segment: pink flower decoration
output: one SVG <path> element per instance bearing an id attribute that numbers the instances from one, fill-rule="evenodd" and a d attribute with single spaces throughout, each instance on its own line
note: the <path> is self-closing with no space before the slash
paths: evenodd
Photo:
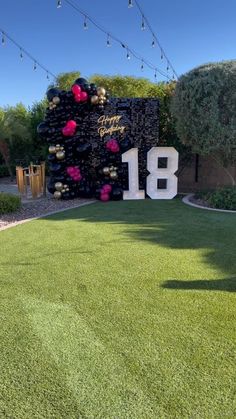
<path id="1" fill-rule="evenodd" d="M 115 153 L 119 152 L 120 149 L 118 141 L 114 139 L 110 139 L 112 140 L 107 141 L 106 146 L 107 149 L 112 152 Z"/>

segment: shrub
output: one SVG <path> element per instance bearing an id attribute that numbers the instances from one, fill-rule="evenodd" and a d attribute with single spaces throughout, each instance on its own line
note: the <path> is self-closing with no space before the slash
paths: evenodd
<path id="1" fill-rule="evenodd" d="M 9 177 L 9 171 L 6 165 L 5 164 L 1 164 L 3 165 L 0 165 L 0 178 L 5 177 Z M 11 168 L 14 175 L 15 175 L 15 165 L 12 165 Z"/>
<path id="2" fill-rule="evenodd" d="M 173 115 L 176 119 L 176 127 L 177 133 L 182 143 L 192 147 L 192 151 L 201 155 L 205 155 L 209 154 L 213 155 L 226 166 L 236 162 L 236 60 L 217 63 L 212 63 L 201 66 L 193 70 L 182 76 L 177 84 L 172 103 L 172 111 Z"/>
<path id="3" fill-rule="evenodd" d="M 7 213 L 13 212 L 20 208 L 21 202 L 20 198 L 17 196 L 5 193 L 0 193 L 0 215 Z"/>
<path id="4" fill-rule="evenodd" d="M 234 210 L 236 210 L 236 187 L 226 187 L 224 188 L 218 189 L 214 191 L 210 191 L 206 192 L 198 193 L 197 196 L 202 199 L 211 207 L 219 209 Z"/>
<path id="5" fill-rule="evenodd" d="M 5 177 L 9 176 L 9 172 L 7 166 L 5 165 L 0 165 L 0 179 L 1 177 Z"/>

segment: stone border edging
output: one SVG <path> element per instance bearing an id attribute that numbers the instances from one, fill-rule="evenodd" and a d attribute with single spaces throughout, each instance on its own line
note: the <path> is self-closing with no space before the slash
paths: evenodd
<path id="1" fill-rule="evenodd" d="M 92 204 L 97 202 L 98 201 L 95 200 L 91 201 L 79 204 L 75 206 L 65 208 L 48 212 L 39 216 L 34 217 L 30 218 L 7 224 L 6 226 L 0 227 L 0 231 L 6 230 L 6 229 L 17 226 L 18 225 L 23 224 L 27 222 L 42 218 L 58 213 L 63 212 L 84 206 Z"/>
<path id="2" fill-rule="evenodd" d="M 197 208 L 205 210 L 220 212 L 229 213 L 235 213 L 236 215 L 236 211 L 232 210 L 226 210 L 213 208 L 201 206 L 202 205 L 195 204 L 190 201 L 190 198 L 194 196 L 194 195 L 195 194 L 191 193 L 189 194 L 183 198 L 182 197 L 182 202 L 187 205 Z"/>

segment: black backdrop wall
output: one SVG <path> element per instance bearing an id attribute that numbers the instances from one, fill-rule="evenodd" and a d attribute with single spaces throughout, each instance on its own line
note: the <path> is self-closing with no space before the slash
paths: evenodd
<path id="1" fill-rule="evenodd" d="M 68 92 L 51 89 L 47 92 L 49 103 L 45 119 L 38 127 L 38 132 L 42 138 L 46 138 L 49 145 L 49 153 L 48 158 L 50 174 L 50 180 L 48 184 L 48 189 L 56 198 L 69 199 L 76 197 L 95 197 L 104 201 L 111 199 L 115 200 L 122 199 L 123 191 L 128 189 L 128 163 L 122 163 L 122 153 L 136 146 L 139 150 L 139 181 L 141 189 L 145 189 L 147 172 L 146 167 L 146 154 L 151 147 L 157 146 L 159 133 L 159 103 L 157 99 L 124 99 L 114 98 L 110 99 L 105 89 L 88 83 L 85 79 L 78 79 L 72 87 L 72 90 Z"/>

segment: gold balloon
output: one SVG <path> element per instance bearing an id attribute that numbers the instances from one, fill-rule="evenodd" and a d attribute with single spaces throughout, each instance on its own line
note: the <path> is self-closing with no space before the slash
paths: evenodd
<path id="1" fill-rule="evenodd" d="M 64 184 L 63 187 L 64 189 L 68 188 L 68 185 Z"/>
<path id="2" fill-rule="evenodd" d="M 56 199 L 60 199 L 61 197 L 61 192 L 60 191 L 56 191 L 54 192 L 54 196 Z"/>
<path id="3" fill-rule="evenodd" d="M 98 96 L 105 96 L 106 92 L 105 88 L 101 87 L 99 87 L 98 86 L 97 91 Z"/>
<path id="4" fill-rule="evenodd" d="M 63 185 L 62 182 L 56 182 L 55 184 L 55 188 L 57 191 L 61 191 L 63 189 Z"/>
<path id="5" fill-rule="evenodd" d="M 64 149 L 64 147 L 62 145 L 60 148 L 60 151 L 63 151 Z"/>
<path id="6" fill-rule="evenodd" d="M 60 151 L 60 145 L 58 143 L 55 148 L 56 148 L 56 151 Z"/>
<path id="7" fill-rule="evenodd" d="M 61 193 L 65 193 L 65 189 L 63 189 L 62 188 Z"/>
<path id="8" fill-rule="evenodd" d="M 52 154 L 56 153 L 56 147 L 54 146 L 49 146 L 49 153 Z"/>
<path id="9" fill-rule="evenodd" d="M 63 160 L 65 157 L 65 152 L 63 151 L 58 151 L 56 154 L 57 159 L 59 160 Z"/>
<path id="10" fill-rule="evenodd" d="M 104 104 L 104 100 L 100 98 L 99 99 L 99 104 Z"/>
<path id="11" fill-rule="evenodd" d="M 65 191 L 68 192 L 69 192 L 69 188 L 66 188 Z"/>
<path id="12" fill-rule="evenodd" d="M 109 175 L 110 174 L 110 170 L 109 167 L 105 167 L 103 168 L 103 172 L 105 175 Z"/>
<path id="13" fill-rule="evenodd" d="M 116 171 L 111 171 L 110 174 L 110 178 L 113 179 L 117 179 L 118 177 L 118 175 Z"/>
<path id="14" fill-rule="evenodd" d="M 60 102 L 60 98 L 56 96 L 55 97 L 54 96 L 52 100 L 53 104 L 58 105 Z"/>
<path id="15" fill-rule="evenodd" d="M 98 96 L 94 95 L 91 97 L 91 103 L 95 105 L 96 104 L 97 104 L 99 99 Z"/>

